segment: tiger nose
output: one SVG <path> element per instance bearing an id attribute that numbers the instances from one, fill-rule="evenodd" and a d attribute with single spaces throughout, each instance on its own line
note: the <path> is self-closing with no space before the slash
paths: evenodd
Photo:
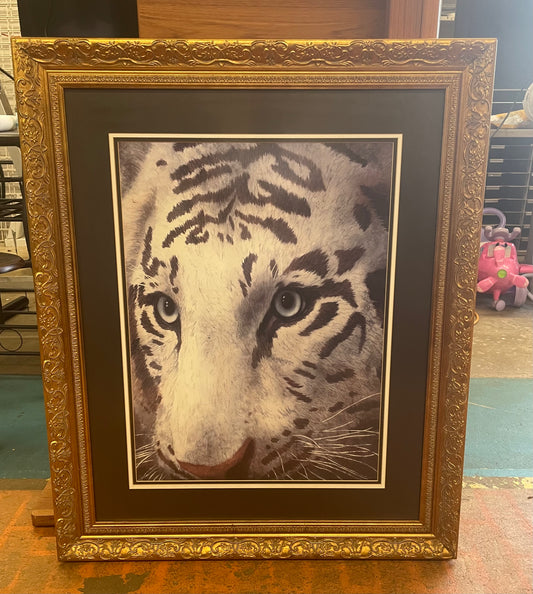
<path id="1" fill-rule="evenodd" d="M 236 452 L 227 460 L 219 464 L 212 466 L 208 465 L 192 464 L 178 460 L 180 467 L 186 471 L 201 479 L 243 479 L 248 478 L 248 471 L 251 459 L 252 459 L 255 447 L 254 440 L 248 437 Z"/>

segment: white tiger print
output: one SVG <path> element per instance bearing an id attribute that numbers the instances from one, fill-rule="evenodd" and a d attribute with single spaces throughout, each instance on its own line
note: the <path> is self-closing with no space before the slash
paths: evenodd
<path id="1" fill-rule="evenodd" d="M 137 480 L 377 480 L 384 292 L 393 145 L 389 142 L 320 143 L 316 142 L 119 142 L 119 155 L 132 365 L 132 393 L 135 420 Z"/>

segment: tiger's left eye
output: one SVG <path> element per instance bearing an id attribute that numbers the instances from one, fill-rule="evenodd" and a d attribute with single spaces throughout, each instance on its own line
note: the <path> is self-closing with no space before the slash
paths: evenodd
<path id="1" fill-rule="evenodd" d="M 292 318 L 299 314 L 304 307 L 304 301 L 301 295 L 298 291 L 289 289 L 283 289 L 276 294 L 273 301 L 274 311 L 283 318 Z"/>
<path id="2" fill-rule="evenodd" d="M 179 316 L 178 308 L 173 299 L 166 295 L 160 295 L 155 305 L 155 313 L 157 321 L 162 325 L 171 325 L 175 323 Z"/>

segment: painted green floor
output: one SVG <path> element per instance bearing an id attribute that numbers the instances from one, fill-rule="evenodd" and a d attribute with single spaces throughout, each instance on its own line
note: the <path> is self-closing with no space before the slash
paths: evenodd
<path id="1" fill-rule="evenodd" d="M 12 376 L 0 376 L 0 478 L 18 479 L 39 478 L 46 478 L 50 476 L 47 447 L 46 430 L 42 382 L 39 376 Z"/>
<path id="2" fill-rule="evenodd" d="M 530 430 L 533 418 L 533 379 L 475 378 L 471 380 L 468 416 L 464 472 L 465 476 L 498 477 L 533 477 L 533 434 Z M 42 385 L 40 377 L 32 376 L 0 376 L 0 479 L 39 479 L 49 477 Z"/>
<path id="3" fill-rule="evenodd" d="M 529 379 L 479 378 L 471 380 L 470 386 L 464 468 L 464 476 L 521 477 L 533 477 L 533 434 L 531 430 L 533 418 L 533 381 Z"/>

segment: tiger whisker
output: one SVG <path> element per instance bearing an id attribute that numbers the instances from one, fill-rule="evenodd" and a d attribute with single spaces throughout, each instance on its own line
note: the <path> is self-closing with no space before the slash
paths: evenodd
<path id="1" fill-rule="evenodd" d="M 154 449 L 155 449 L 155 444 L 153 441 L 138 447 L 136 449 L 137 452 L 139 452 Z"/>
<path id="2" fill-rule="evenodd" d="M 314 447 L 319 448 L 324 447 L 323 442 L 329 446 L 342 447 L 347 447 L 343 444 L 335 445 L 336 443 L 347 439 L 362 438 L 366 438 L 373 434 L 377 435 L 377 432 L 371 432 L 355 430 L 348 432 L 345 429 L 345 434 L 319 437 L 313 439 L 307 436 L 297 436 L 301 442 L 308 441 L 313 444 Z M 358 444 L 361 445 L 370 445 L 368 444 Z"/>
<path id="3" fill-rule="evenodd" d="M 324 452 L 328 455 L 333 457 L 347 459 L 354 459 L 358 460 L 362 458 L 366 458 L 373 457 L 378 455 L 376 451 L 365 449 L 361 452 L 350 450 L 338 452 L 334 452 L 329 450 L 319 450 L 315 453 L 320 454 Z"/>
<path id="4" fill-rule="evenodd" d="M 138 470 L 143 466 L 149 461 L 149 458 L 145 459 L 144 459 L 137 462 L 135 466 L 136 468 L 136 470 Z"/>
<path id="5" fill-rule="evenodd" d="M 314 472 L 310 469 L 308 467 L 308 472 L 320 481 L 325 480 L 325 477 L 321 476 L 318 474 Z"/>
<path id="6" fill-rule="evenodd" d="M 329 447 L 322 447 L 315 450 L 319 452 L 323 451 L 331 453 L 332 455 L 341 456 L 354 455 L 356 456 L 369 454 L 373 455 L 377 455 L 376 449 L 370 444 L 329 444 L 328 443 Z"/>
<path id="7" fill-rule="evenodd" d="M 308 480 L 309 480 L 309 476 L 308 475 L 307 470 L 302 462 L 300 460 L 300 466 L 302 470 L 303 476 Z"/>
<path id="8" fill-rule="evenodd" d="M 279 452 L 276 449 L 276 454 L 277 454 L 280 461 L 280 463 L 283 474 L 284 475 L 286 474 L 284 466 L 283 460 Z"/>
<path id="9" fill-rule="evenodd" d="M 354 439 L 363 440 L 367 440 L 372 436 L 367 433 L 362 433 L 355 431 L 351 433 L 344 433 L 339 435 L 335 435 L 327 436 L 321 440 L 326 443 L 331 444 L 348 440 L 356 440 Z M 377 436 L 377 432 L 375 435 Z"/>
<path id="10" fill-rule="evenodd" d="M 317 451 L 325 451 L 340 454 L 349 453 L 353 454 L 370 452 L 371 453 L 377 453 L 377 444 L 367 443 L 356 443 L 350 440 L 342 440 L 342 442 L 330 443 L 326 442 L 322 447 L 317 449 Z"/>
<path id="11" fill-rule="evenodd" d="M 370 465 L 366 463 L 361 460 L 355 460 L 357 463 L 358 464 L 364 467 L 366 467 L 370 469 L 375 472 L 378 469 L 374 466 Z M 328 459 L 328 461 L 329 461 L 335 464 L 339 464 L 335 462 Z"/>
<path id="12" fill-rule="evenodd" d="M 313 458 L 313 464 L 321 464 L 327 466 L 331 469 L 339 469 L 344 471 L 348 473 L 352 473 L 356 471 L 350 468 L 345 465 L 341 464 L 334 460 L 330 459 L 326 456 L 319 458 Z"/>
<path id="13" fill-rule="evenodd" d="M 361 452 L 346 452 L 338 453 L 330 452 L 330 455 L 337 458 L 356 460 L 364 459 L 368 458 L 377 457 L 377 452 L 373 452 L 369 450 L 366 450 Z"/>
<path id="14" fill-rule="evenodd" d="M 328 428 L 323 430 L 324 433 L 327 433 L 340 430 L 341 429 L 354 423 L 354 420 L 349 420 L 347 422 L 332 428 Z M 367 429 L 370 430 L 370 428 Z"/>
<path id="15" fill-rule="evenodd" d="M 156 458 L 155 457 L 155 452 L 153 452 L 149 454 L 145 454 L 142 456 L 138 456 L 135 462 L 135 466 L 138 468 L 144 464 L 145 464 L 151 460 L 151 459 L 155 462 Z"/>
<path id="16" fill-rule="evenodd" d="M 150 470 L 144 474 L 143 479 L 146 480 L 153 480 L 153 477 L 157 474 L 157 470 L 156 469 L 152 469 Z"/>
<path id="17" fill-rule="evenodd" d="M 138 455 L 143 455 L 149 453 L 149 454 L 154 453 L 156 449 L 154 445 L 149 445 L 151 446 L 144 446 L 141 448 L 137 448 L 136 453 Z"/>
<path id="18" fill-rule="evenodd" d="M 309 480 L 309 476 L 307 474 L 306 469 L 303 463 L 305 461 L 300 459 L 293 453 L 291 453 L 291 458 L 299 463 L 299 467 L 302 469 L 303 473 L 300 470 L 299 474 L 303 476 L 308 480 Z"/>
<path id="19" fill-rule="evenodd" d="M 322 469 L 334 475 L 332 479 L 329 476 L 330 480 L 337 480 L 347 479 L 351 478 L 357 480 L 364 478 L 363 476 L 356 472 L 348 468 L 342 466 L 334 465 L 330 465 L 324 462 L 314 461 L 314 466 Z"/>
<path id="20" fill-rule="evenodd" d="M 356 402 L 350 404 L 336 412 L 332 415 L 329 417 L 322 420 L 322 422 L 327 422 L 340 414 L 353 407 L 357 406 L 362 402 L 368 399 L 379 395 L 379 391 L 375 393 L 371 394 L 362 398 Z"/>

